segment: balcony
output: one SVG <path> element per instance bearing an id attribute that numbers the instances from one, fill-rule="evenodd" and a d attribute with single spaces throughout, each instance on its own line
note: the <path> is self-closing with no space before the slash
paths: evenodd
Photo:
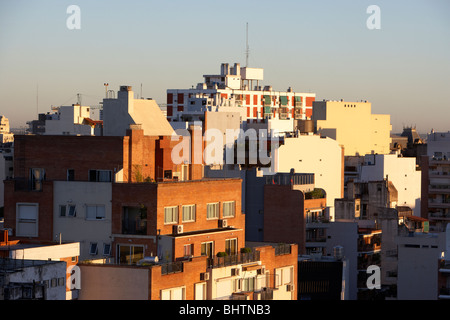
<path id="1" fill-rule="evenodd" d="M 176 273 L 183 272 L 183 262 L 179 261 L 181 262 L 173 262 L 171 263 L 161 264 L 161 273 L 162 275 L 166 275 Z"/>
<path id="2" fill-rule="evenodd" d="M 208 268 L 218 268 L 235 265 L 253 262 L 256 262 L 260 260 L 260 252 L 258 251 L 253 251 L 255 252 L 242 253 L 231 255 L 219 257 L 216 257 L 208 259 Z"/>

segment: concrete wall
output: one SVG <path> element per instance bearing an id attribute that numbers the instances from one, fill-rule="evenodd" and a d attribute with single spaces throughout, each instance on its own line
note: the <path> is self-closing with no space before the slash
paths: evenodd
<path id="1" fill-rule="evenodd" d="M 416 234 L 412 237 L 397 237 L 398 251 L 398 267 L 397 298 L 400 300 L 436 300 L 438 295 L 438 272 L 439 266 L 438 262 L 442 252 L 445 250 L 445 233 L 434 234 Z"/>
<path id="2" fill-rule="evenodd" d="M 371 165 L 363 165 L 361 168 L 361 175 L 359 180 L 364 182 L 373 181 L 380 181 L 386 178 L 393 183 L 398 193 L 398 200 L 397 204 L 400 206 L 408 206 L 412 209 L 415 216 L 420 216 L 421 208 L 421 172 L 416 170 L 416 162 L 415 158 L 398 157 L 397 154 L 391 154 L 387 155 L 366 155 L 366 163 L 371 160 Z"/>
<path id="3" fill-rule="evenodd" d="M 42 261 L 38 261 L 37 265 L 24 267 L 21 271 L 8 273 L 8 278 L 9 282 L 29 283 L 33 283 L 33 281 L 42 281 L 40 282 L 48 281 L 48 287 L 46 290 L 46 300 L 66 300 L 66 262 L 54 262 L 42 263 Z M 62 278 L 62 282 L 58 280 Z"/>
<path id="4" fill-rule="evenodd" d="M 329 208 L 330 219 L 334 221 L 334 205 L 335 199 L 343 197 L 343 178 L 344 180 L 342 150 L 338 142 L 330 138 L 322 138 L 317 135 L 301 135 L 296 138 L 286 138 L 284 144 L 279 147 L 275 159 L 276 163 L 275 168 L 276 172 L 289 172 L 293 167 L 297 173 L 315 173 L 315 187 L 324 189 L 326 193 L 327 205 Z"/>
<path id="5" fill-rule="evenodd" d="M 53 234 L 56 236 L 61 233 L 63 241 L 71 241 L 80 242 L 80 260 L 89 259 L 95 259 L 103 257 L 103 244 L 111 244 L 111 237 L 112 214 L 111 215 L 112 188 L 111 183 L 105 182 L 60 181 L 54 181 L 54 188 L 53 217 Z M 86 214 L 86 205 L 95 205 L 104 206 L 105 218 L 97 220 L 88 220 Z M 76 217 L 69 217 L 67 208 L 65 217 L 60 217 L 60 205 L 69 205 L 67 204 L 76 205 Z M 89 252 L 91 242 L 97 243 L 98 247 L 98 255 L 90 255 Z"/>
<path id="6" fill-rule="evenodd" d="M 143 268 L 126 266 L 108 265 L 88 265 L 80 264 L 81 286 L 79 300 L 149 300 L 149 272 L 148 268 Z"/>
<path id="7" fill-rule="evenodd" d="M 362 155 L 370 153 L 387 154 L 390 152 L 390 132 L 392 128 L 389 115 L 371 114 L 371 103 L 367 102 L 327 101 L 315 101 L 313 104 L 313 114 L 312 118 L 315 122 L 317 132 L 325 135 L 337 140 L 340 144 L 344 145 L 345 151 L 345 155 Z"/>

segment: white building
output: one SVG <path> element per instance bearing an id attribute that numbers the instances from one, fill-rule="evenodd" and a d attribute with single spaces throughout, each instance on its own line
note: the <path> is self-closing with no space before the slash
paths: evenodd
<path id="1" fill-rule="evenodd" d="M 398 267 L 397 296 L 398 300 L 437 300 L 438 296 L 438 262 L 443 251 L 445 251 L 445 232 L 440 233 L 415 233 L 405 236 L 401 236 L 397 237 L 398 251 Z"/>
<path id="2" fill-rule="evenodd" d="M 111 207 L 112 195 L 112 184 L 108 182 L 61 181 L 54 181 L 54 207 L 53 232 L 57 240 L 60 234 L 63 241 L 72 241 L 80 243 L 80 260 L 97 259 L 105 259 L 111 257 L 111 247 L 113 239 L 111 237 L 112 211 Z"/>
<path id="3" fill-rule="evenodd" d="M 14 141 L 14 135 L 10 131 L 9 119 L 2 115 L 0 115 L 0 144 L 12 142 Z"/>
<path id="4" fill-rule="evenodd" d="M 398 192 L 398 200 L 397 205 L 410 207 L 413 211 L 413 215 L 417 216 L 421 216 L 421 172 L 416 167 L 416 159 L 409 157 L 399 157 L 398 154 L 367 154 L 364 159 L 364 163 L 361 167 L 361 173 L 358 181 L 363 182 L 380 181 L 386 178 L 393 183 Z"/>
<path id="5" fill-rule="evenodd" d="M 210 74 L 204 75 L 204 82 L 198 84 L 196 88 L 186 89 L 167 89 L 167 118 L 171 121 L 184 121 L 203 120 L 203 112 L 208 111 L 218 111 L 222 109 L 239 113 L 243 123 L 263 123 L 266 118 L 287 119 L 305 119 L 312 116 L 312 103 L 315 99 L 315 93 L 296 93 L 290 87 L 285 91 L 274 91 L 271 85 L 261 86 L 259 82 L 264 80 L 264 68 L 257 68 L 241 67 L 238 62 L 231 66 L 227 63 L 222 63 L 220 74 Z"/>
<path id="6" fill-rule="evenodd" d="M 174 131 L 170 125 L 159 107 L 155 101 L 151 99 L 135 99 L 131 86 L 121 86 L 116 98 L 105 98 L 103 101 L 103 135 L 108 136 L 126 136 L 126 130 L 130 128 L 130 125 L 140 125 L 144 131 L 144 135 L 171 136 Z"/>
<path id="7" fill-rule="evenodd" d="M 88 106 L 82 106 L 78 104 L 75 104 L 71 106 L 62 106 L 54 108 L 55 113 L 46 116 L 45 125 L 45 135 L 101 135 L 101 123 L 99 116 L 98 110 L 94 110 Z"/>
<path id="8" fill-rule="evenodd" d="M 289 172 L 293 169 L 298 173 L 314 173 L 315 187 L 324 189 L 326 193 L 327 205 L 329 212 L 330 220 L 334 221 L 334 207 L 335 199 L 343 198 L 343 189 L 344 173 L 343 169 L 344 161 L 343 150 L 336 140 L 327 137 L 323 137 L 316 135 L 300 135 L 297 137 L 286 137 L 273 158 L 275 162 L 274 169 L 277 172 Z"/>

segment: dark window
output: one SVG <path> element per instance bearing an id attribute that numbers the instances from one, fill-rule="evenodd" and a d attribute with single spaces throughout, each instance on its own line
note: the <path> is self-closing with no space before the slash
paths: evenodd
<path id="1" fill-rule="evenodd" d="M 75 174 L 74 169 L 68 169 L 67 172 L 67 181 L 74 181 L 75 179 Z"/>

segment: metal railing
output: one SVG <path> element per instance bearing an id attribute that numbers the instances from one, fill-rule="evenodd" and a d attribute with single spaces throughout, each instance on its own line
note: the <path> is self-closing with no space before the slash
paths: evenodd
<path id="1" fill-rule="evenodd" d="M 291 245 L 289 244 L 280 244 L 275 247 L 275 256 L 289 254 L 291 254 Z"/>
<path id="2" fill-rule="evenodd" d="M 222 267 L 235 265 L 244 263 L 255 262 L 260 260 L 260 253 L 259 251 L 255 251 L 253 252 L 245 253 L 241 253 L 227 256 L 219 257 L 215 257 L 208 259 L 208 268 L 218 268 Z"/>
<path id="3" fill-rule="evenodd" d="M 171 263 L 161 264 L 161 273 L 162 275 L 166 275 L 174 273 L 183 272 L 183 262 L 173 262 Z"/>

